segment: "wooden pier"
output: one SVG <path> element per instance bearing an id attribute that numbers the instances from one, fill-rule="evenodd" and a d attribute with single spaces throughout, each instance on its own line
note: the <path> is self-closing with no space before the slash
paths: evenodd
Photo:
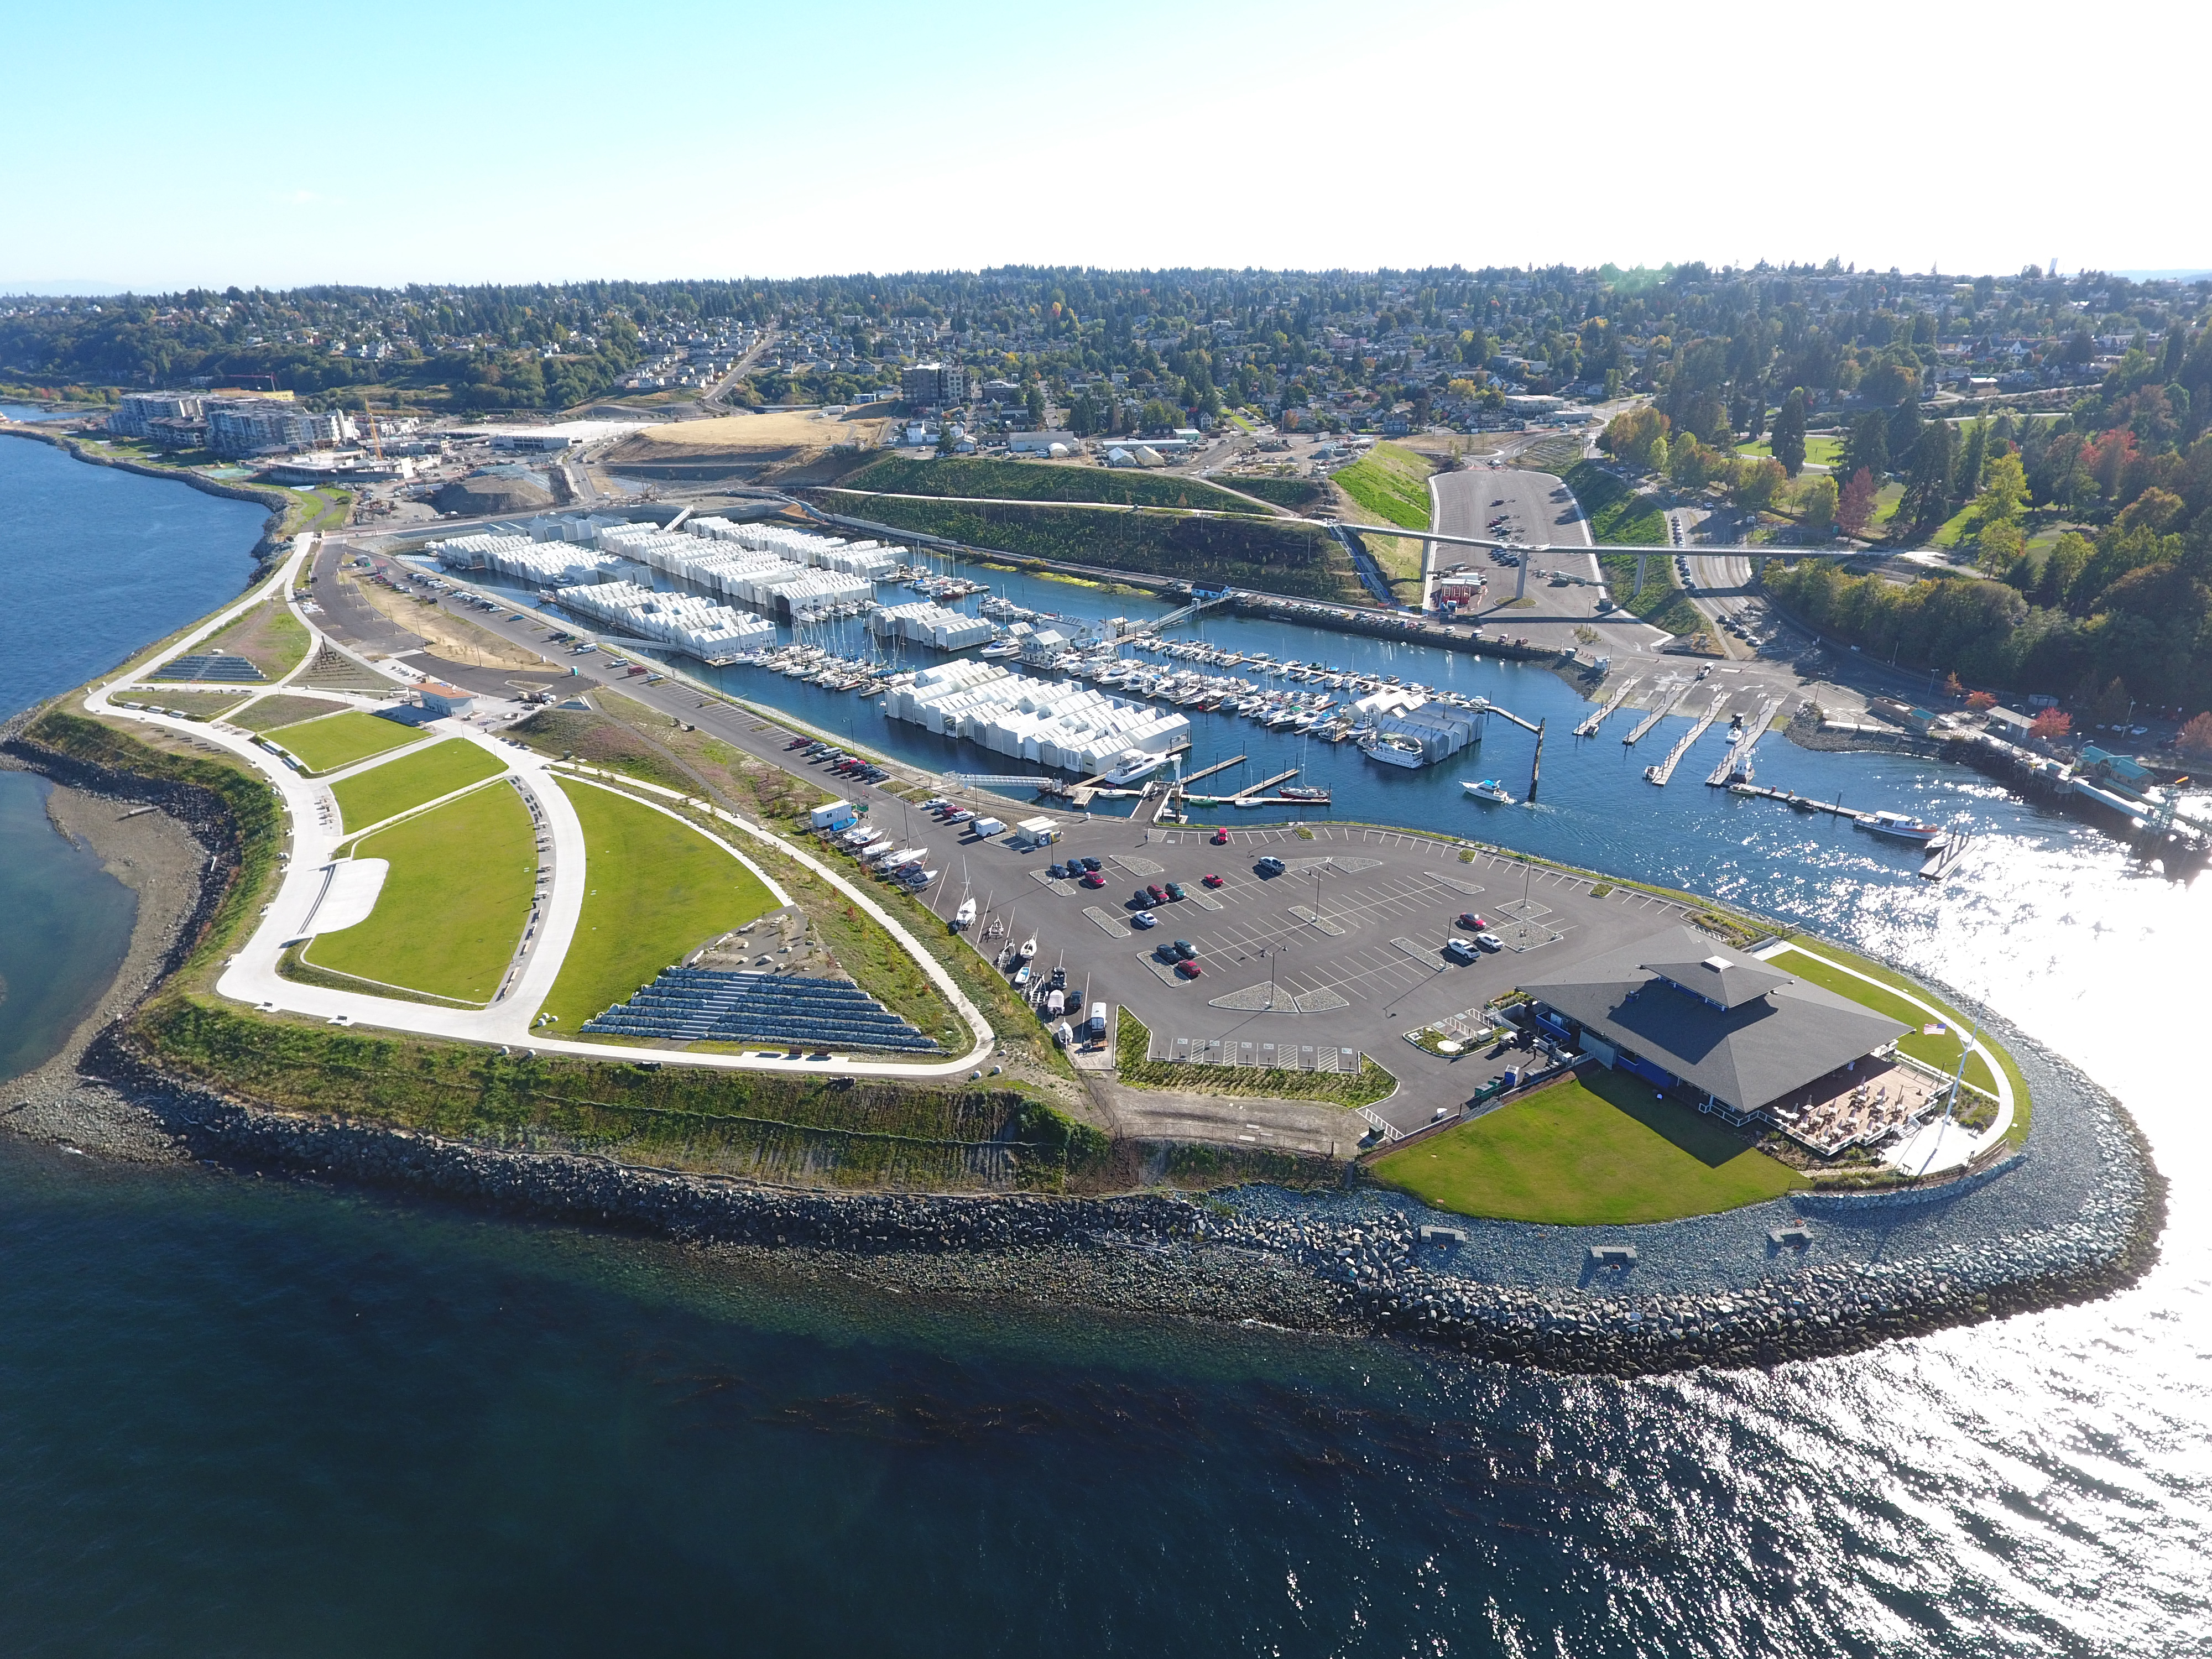
<path id="1" fill-rule="evenodd" d="M 1641 682 L 1640 677 L 1630 677 L 1616 688 L 1601 708 L 1589 716 L 1574 729 L 1573 735 L 1579 738 L 1594 736 L 1607 716 L 1618 710 L 1631 693 Z"/>
<path id="2" fill-rule="evenodd" d="M 1646 716 L 1623 740 L 1625 745 L 1632 746 L 1658 724 L 1687 693 L 1694 681 L 1686 678 L 1673 684 L 1662 681 L 1659 700 Z"/>
<path id="3" fill-rule="evenodd" d="M 1664 787 L 1681 758 L 1711 727 L 1730 696 L 1729 690 L 1724 688 L 1716 693 L 1706 709 L 1698 718 L 1690 731 L 1680 738 L 1662 762 L 1646 770 L 1646 781 L 1658 787 Z"/>
<path id="4" fill-rule="evenodd" d="M 1976 838 L 1964 829 L 1954 828 L 1947 830 L 1942 837 L 1929 846 L 1919 875 L 1924 879 L 1941 880 L 1963 856 Z"/>

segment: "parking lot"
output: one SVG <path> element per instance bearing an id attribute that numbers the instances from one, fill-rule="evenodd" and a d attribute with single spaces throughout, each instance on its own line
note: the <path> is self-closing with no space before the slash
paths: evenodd
<path id="1" fill-rule="evenodd" d="M 1063 840 L 1050 848 L 1023 851 L 1000 839 L 962 842 L 969 892 L 1008 923 L 1007 939 L 1038 939 L 1041 967 L 1063 966 L 1088 1003 L 1126 1006 L 1152 1030 L 1155 1057 L 1256 1059 L 1271 1049 L 1280 1064 L 1331 1069 L 1342 1051 L 1365 1052 L 1402 1080 L 1399 1094 L 1374 1110 L 1397 1130 L 1425 1124 L 1439 1106 L 1457 1106 L 1504 1066 L 1527 1062 L 1527 1054 L 1433 1055 L 1403 1040 L 1404 1032 L 1482 1005 L 1537 969 L 1616 947 L 1684 919 L 1679 903 L 1618 886 L 1595 897 L 1591 879 L 1487 852 L 1463 863 L 1461 846 L 1433 836 L 1336 826 L 1230 832 L 1221 846 L 1210 829 L 1155 830 L 1119 820 L 1066 821 Z M 1461 915 L 1479 916 L 1504 947 L 1462 964 L 1445 954 L 1446 940 L 1470 936 Z M 1097 857 L 1107 885 L 1095 890 L 1048 875 L 1052 863 Z M 1177 883 L 1187 896 L 1142 912 L 1131 902 L 1137 889 Z M 1177 940 L 1195 951 L 1197 977 L 1179 975 L 1170 962 Z M 932 893 L 933 903 L 948 915 L 964 896 L 956 879 Z M 1267 855 L 1284 860 L 1283 873 L 1262 878 L 1254 866 Z"/>

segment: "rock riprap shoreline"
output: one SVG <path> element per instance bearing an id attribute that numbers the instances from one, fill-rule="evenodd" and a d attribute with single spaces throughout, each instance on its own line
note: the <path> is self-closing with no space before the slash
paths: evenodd
<path id="1" fill-rule="evenodd" d="M 2163 1220 L 2163 1188 L 2126 1113 L 2071 1067 L 2012 1032 L 2002 1032 L 2035 1091 L 2038 1114 L 2028 1153 L 1996 1178 L 1915 1205 L 1782 1200 L 1688 1221 L 1611 1228 L 1542 1227 L 1454 1218 L 1371 1186 L 1309 1194 L 1257 1186 L 1201 1196 L 1158 1191 L 1106 1197 L 851 1193 L 773 1188 L 624 1164 L 593 1155 L 502 1151 L 358 1121 L 278 1115 L 147 1074 L 113 1079 L 192 1150 L 254 1165 L 424 1194 L 504 1212 L 651 1232 L 707 1245 L 801 1253 L 884 1289 L 1335 1332 L 1401 1336 L 1486 1357 L 1567 1370 L 1632 1373 L 1809 1357 L 2105 1293 L 2147 1268 Z M 1634 1265 L 1594 1262 L 1591 1246 L 1632 1246 Z M 136 1069 L 115 1045 L 95 1056 L 108 1068 Z M 1803 1248 L 1769 1237 L 1785 1227 L 1807 1233 Z"/>

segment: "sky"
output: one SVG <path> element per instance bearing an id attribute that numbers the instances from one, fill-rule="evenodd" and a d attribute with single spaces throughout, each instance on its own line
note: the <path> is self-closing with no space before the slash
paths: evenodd
<path id="1" fill-rule="evenodd" d="M 2212 269 L 2194 73 L 2212 42 L 2212 8 L 2152 0 L 2104 9 L 2021 3 L 1712 4 L 1243 3 L 781 5 L 386 0 L 369 9 L 234 3 L 217 9 L 123 3 L 17 9 L 9 18 L 9 166 L 0 171 L 0 290 L 168 291 L 191 286 L 802 276 L 1030 264 L 1305 269 L 1826 260 L 1943 272 Z"/>

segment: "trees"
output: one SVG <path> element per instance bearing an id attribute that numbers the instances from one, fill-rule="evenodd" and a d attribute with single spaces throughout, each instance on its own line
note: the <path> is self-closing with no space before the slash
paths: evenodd
<path id="1" fill-rule="evenodd" d="M 2052 708 L 2045 709 L 2037 714 L 2030 725 L 2029 734 L 2033 737 L 2046 742 L 2055 742 L 2066 737 L 2071 729 L 2071 716 L 2061 709 Z"/>
<path id="2" fill-rule="evenodd" d="M 2178 739 L 2178 745 L 2183 753 L 2200 761 L 2212 760 L 2212 712 L 2201 712 L 2190 719 L 2181 728 Z"/>
<path id="3" fill-rule="evenodd" d="M 1938 421 L 1924 424 L 1911 452 L 1906 490 L 1899 514 L 1903 521 L 1917 526 L 1932 526 L 1948 516 L 1952 498 L 1952 480 L 1955 434 L 1948 422 Z"/>
<path id="4" fill-rule="evenodd" d="M 1665 465 L 1663 459 L 1655 460 L 1655 447 L 1663 446 L 1671 424 L 1667 415 L 1646 405 L 1616 416 L 1608 422 L 1599 441 L 1603 448 L 1631 465 L 1644 468 Z"/>
<path id="5" fill-rule="evenodd" d="M 1789 477 L 1796 478 L 1802 469 L 1806 450 L 1805 399 L 1802 389 L 1792 389 L 1776 414 L 1771 429 L 1770 451 Z"/>
<path id="6" fill-rule="evenodd" d="M 1856 537 L 1864 530 L 1873 513 L 1876 491 L 1870 471 L 1863 466 L 1853 472 L 1838 496 L 1835 509 L 1835 521 L 1846 535 Z"/>
<path id="7" fill-rule="evenodd" d="M 1779 461 L 1765 458 L 1741 457 L 1730 465 L 1729 495 L 1736 506 L 1753 511 L 1763 511 L 1773 504 L 1788 476 Z"/>
<path id="8" fill-rule="evenodd" d="M 1845 441 L 1843 458 L 1837 470 L 1841 476 L 1848 477 L 1853 472 L 1863 469 L 1877 482 L 1889 471 L 1889 452 L 1887 443 L 1888 416 L 1879 410 L 1871 410 L 1861 416 L 1853 424 Z"/>
<path id="9" fill-rule="evenodd" d="M 1808 532 L 1816 535 L 1825 535 L 1834 522 L 1838 507 L 1838 491 L 1832 477 L 1815 476 L 1802 479 L 1793 492 L 1793 504 L 1802 524 Z"/>

